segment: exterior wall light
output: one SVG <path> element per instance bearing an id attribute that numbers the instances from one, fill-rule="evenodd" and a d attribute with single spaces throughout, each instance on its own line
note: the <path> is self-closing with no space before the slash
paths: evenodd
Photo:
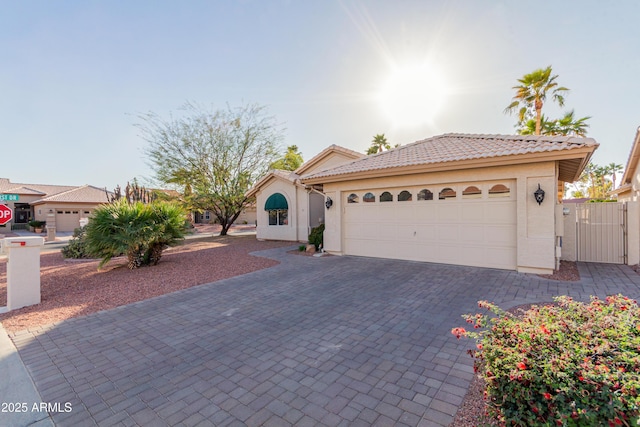
<path id="1" fill-rule="evenodd" d="M 542 202 L 543 202 L 545 194 L 545 191 L 541 189 L 540 184 L 538 184 L 538 189 L 534 192 L 534 196 L 536 201 L 540 206 Z"/>
<path id="2" fill-rule="evenodd" d="M 329 197 L 327 197 L 325 204 L 326 208 L 329 209 L 330 209 L 333 204 L 333 202 L 331 198 Z"/>

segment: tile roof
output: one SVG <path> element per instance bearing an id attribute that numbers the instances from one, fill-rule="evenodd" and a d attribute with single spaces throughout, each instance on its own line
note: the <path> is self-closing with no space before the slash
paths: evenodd
<path id="1" fill-rule="evenodd" d="M 11 180 L 4 178 L 0 178 L 0 193 L 11 193 L 12 191 L 18 194 L 39 194 L 37 193 L 46 194 L 53 194 L 58 193 L 79 187 L 75 186 L 53 185 L 43 184 L 34 184 L 14 183 L 9 181 Z M 26 191 L 24 192 L 18 192 L 20 191 Z"/>
<path id="2" fill-rule="evenodd" d="M 484 159 L 567 150 L 592 146 L 594 150 L 598 145 L 594 139 L 563 136 L 505 135 L 460 134 L 450 133 L 415 142 L 381 153 L 364 157 L 331 169 L 303 176 L 301 180 L 313 179 L 364 172 L 418 165 L 426 165 L 477 159 Z"/>
<path id="3" fill-rule="evenodd" d="M 9 193 L 23 195 L 46 195 L 46 193 L 24 186 L 20 186 L 20 187 L 9 188 L 3 191 L 5 193 Z"/>
<path id="4" fill-rule="evenodd" d="M 70 190 L 51 195 L 37 200 L 30 204 L 38 204 L 52 202 L 79 203 L 108 203 L 109 201 L 106 194 L 105 189 L 103 189 L 88 185 L 85 185 L 80 187 L 76 187 Z"/>

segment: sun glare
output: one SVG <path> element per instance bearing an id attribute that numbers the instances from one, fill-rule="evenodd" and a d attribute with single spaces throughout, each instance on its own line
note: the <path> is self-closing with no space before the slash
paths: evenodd
<path id="1" fill-rule="evenodd" d="M 432 66 L 423 65 L 395 69 L 383 84 L 378 96 L 379 105 L 395 126 L 410 127 L 433 123 L 435 117 L 440 110 L 447 95 L 447 89 L 445 80 L 440 71 Z"/>

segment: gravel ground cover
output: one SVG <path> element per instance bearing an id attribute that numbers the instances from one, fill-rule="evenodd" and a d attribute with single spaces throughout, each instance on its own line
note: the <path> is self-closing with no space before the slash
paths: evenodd
<path id="1" fill-rule="evenodd" d="M 0 322 L 9 333 L 38 326 L 49 324 L 146 299 L 183 289 L 247 273 L 276 265 L 277 261 L 249 255 L 250 252 L 291 245 L 291 242 L 257 241 L 254 235 L 242 236 L 219 236 L 185 241 L 182 245 L 167 249 L 157 266 L 129 270 L 126 265 L 126 258 L 115 258 L 98 271 L 98 260 L 65 260 L 60 253 L 42 254 L 41 259 L 41 304 L 24 308 L 0 315 Z M 6 260 L 0 260 L 0 306 L 6 305 Z"/>

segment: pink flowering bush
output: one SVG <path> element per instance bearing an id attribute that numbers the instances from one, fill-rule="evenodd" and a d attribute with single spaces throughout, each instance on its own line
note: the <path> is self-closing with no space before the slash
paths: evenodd
<path id="1" fill-rule="evenodd" d="M 475 339 L 477 349 L 469 352 L 475 358 L 474 368 L 486 381 L 485 397 L 490 415 L 509 426 L 640 426 L 640 311 L 637 302 L 618 294 L 602 300 L 592 296 L 590 304 L 577 302 L 568 297 L 556 297 L 556 305 L 534 306 L 519 315 L 513 315 L 486 301 L 479 301 L 479 307 L 488 309 L 493 315 L 478 314 L 462 316 L 476 331 L 468 331 L 463 328 L 455 328 L 451 331 L 457 338 L 464 337 Z"/>

